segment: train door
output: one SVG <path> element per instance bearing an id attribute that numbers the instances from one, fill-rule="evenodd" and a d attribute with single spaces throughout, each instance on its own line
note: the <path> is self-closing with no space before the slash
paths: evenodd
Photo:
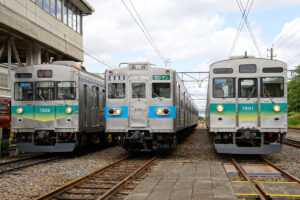
<path id="1" fill-rule="evenodd" d="M 143 127 L 148 127 L 148 115 L 149 117 L 148 110 L 148 106 L 149 104 L 147 95 L 148 93 L 147 85 L 148 81 L 146 77 L 138 77 L 137 76 L 129 78 L 130 87 L 129 106 L 130 113 L 129 114 L 129 126 L 133 128 L 138 127 L 142 128 Z"/>
<path id="2" fill-rule="evenodd" d="M 86 129 L 88 127 L 88 123 L 87 116 L 88 118 L 87 111 L 88 107 L 87 96 L 87 86 L 85 83 L 84 88 L 84 125 Z"/>
<path id="3" fill-rule="evenodd" d="M 242 78 L 238 79 L 238 127 L 242 129 L 257 127 L 258 127 L 258 82 L 257 78 Z"/>

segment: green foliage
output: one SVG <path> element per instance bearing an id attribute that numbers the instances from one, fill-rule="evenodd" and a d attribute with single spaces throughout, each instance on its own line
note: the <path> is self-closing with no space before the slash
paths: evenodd
<path id="1" fill-rule="evenodd" d="M 290 112 L 288 118 L 288 127 L 291 128 L 300 128 L 300 113 L 298 112 L 299 113 L 294 113 Z"/>
<path id="2" fill-rule="evenodd" d="M 300 72 L 300 66 L 298 66 L 297 69 L 298 72 L 297 75 L 294 76 L 292 80 L 288 82 L 288 108 L 289 112 L 300 112 L 300 75 L 299 70 Z"/>

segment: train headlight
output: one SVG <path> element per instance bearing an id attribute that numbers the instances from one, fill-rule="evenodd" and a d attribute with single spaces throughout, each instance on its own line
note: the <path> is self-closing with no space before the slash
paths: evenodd
<path id="1" fill-rule="evenodd" d="M 68 113 L 69 114 L 73 112 L 71 111 L 73 111 L 71 107 L 67 107 L 69 108 L 66 108 L 66 113 Z"/>
<path id="2" fill-rule="evenodd" d="M 281 109 L 279 105 L 275 105 L 273 108 L 273 109 L 275 112 L 279 112 Z"/>
<path id="3" fill-rule="evenodd" d="M 121 115 L 122 112 L 120 108 L 116 108 L 118 109 L 115 109 L 114 113 L 115 111 L 115 115 Z"/>
<path id="4" fill-rule="evenodd" d="M 218 112 L 223 112 L 224 111 L 224 107 L 222 105 L 218 105 L 216 109 L 217 109 Z"/>
<path id="5" fill-rule="evenodd" d="M 18 108 L 17 111 L 18 114 L 22 114 L 24 112 L 23 108 Z"/>
<path id="6" fill-rule="evenodd" d="M 163 109 L 162 108 L 158 108 L 157 110 L 156 108 L 156 114 L 158 115 L 162 115 L 163 113 Z"/>

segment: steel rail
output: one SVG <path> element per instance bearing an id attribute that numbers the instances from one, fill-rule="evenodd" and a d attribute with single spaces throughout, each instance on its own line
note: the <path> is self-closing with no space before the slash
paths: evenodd
<path id="1" fill-rule="evenodd" d="M 62 157 L 53 157 L 55 158 L 50 158 L 39 161 L 34 162 L 27 164 L 15 167 L 14 167 L 0 171 L 0 174 L 6 173 L 12 171 L 19 169 L 25 168 L 28 167 L 35 165 L 41 164 L 47 162 L 49 162 L 53 160 L 56 160 Z M 2 164 L 1 167 L 7 165 L 15 163 L 25 161 L 30 159 L 20 159 L 22 160 L 18 160 L 5 163 L 0 163 Z"/>
<path id="2" fill-rule="evenodd" d="M 284 144 L 287 145 L 298 148 L 300 148 L 300 141 L 298 141 L 290 139 L 285 138 L 283 141 Z"/>
<path id="3" fill-rule="evenodd" d="M 299 179 L 288 172 L 279 167 L 270 161 L 262 157 L 261 158 L 262 160 L 271 166 L 279 171 L 292 180 L 298 183 L 299 185 L 300 183 L 300 179 Z"/>
<path id="4" fill-rule="evenodd" d="M 248 181 L 250 185 L 258 195 L 260 199 L 261 200 L 266 200 L 265 196 L 257 189 L 255 185 L 247 175 L 243 169 L 241 167 L 237 161 L 232 157 L 231 156 L 231 160 L 234 165 L 236 168 L 240 173 L 243 177 L 244 179 Z"/>
<path id="5" fill-rule="evenodd" d="M 66 183 L 62 186 L 47 193 L 42 195 L 35 199 L 36 200 L 48 199 L 53 198 L 58 195 L 70 189 L 84 181 L 90 177 L 96 174 L 104 171 L 127 159 L 129 157 L 127 156 L 125 157 L 120 159 L 106 166 L 88 174 L 84 176 Z"/>
<path id="6" fill-rule="evenodd" d="M 131 174 L 125 178 L 109 190 L 104 193 L 104 194 L 97 198 L 97 200 L 105 200 L 110 198 L 115 192 L 119 190 L 121 186 L 122 186 L 137 175 L 140 172 L 149 166 L 152 162 L 158 158 L 158 156 L 156 156 L 147 162 L 142 166 L 136 170 Z"/>

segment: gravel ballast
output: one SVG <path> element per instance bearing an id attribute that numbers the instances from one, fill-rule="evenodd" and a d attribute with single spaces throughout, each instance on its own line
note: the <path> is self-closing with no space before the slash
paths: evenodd
<path id="1" fill-rule="evenodd" d="M 16 171 L 9 173 L 1 175 L 0 184 L 0 199 L 5 199 L 9 200 L 14 199 L 31 199 L 37 197 L 54 189 L 70 181 L 83 176 L 89 173 L 107 165 L 112 162 L 125 156 L 126 152 L 120 147 L 110 147 L 86 155 L 80 156 L 73 158 L 65 158 L 43 164 L 37 165 Z"/>

